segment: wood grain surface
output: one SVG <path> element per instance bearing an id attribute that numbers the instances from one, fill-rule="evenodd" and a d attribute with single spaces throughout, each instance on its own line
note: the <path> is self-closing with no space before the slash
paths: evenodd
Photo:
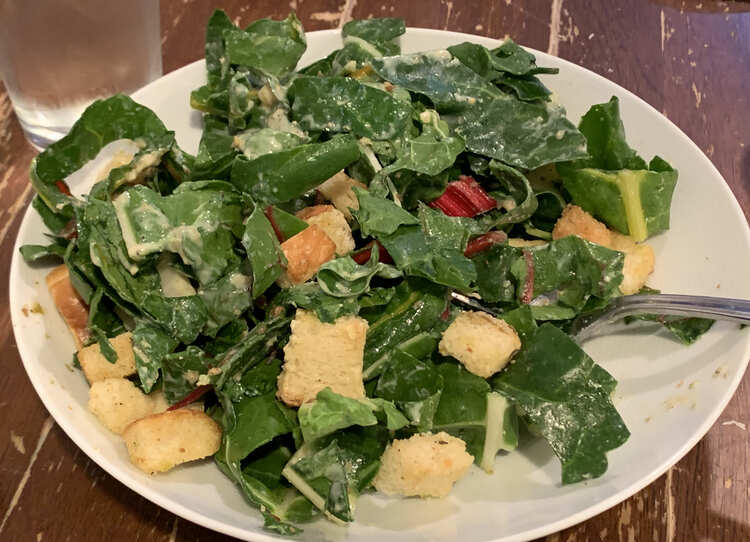
<path id="1" fill-rule="evenodd" d="M 409 26 L 454 30 L 501 38 L 508 35 L 520 43 L 563 57 L 598 73 L 639 95 L 679 126 L 706 153 L 726 179 L 745 212 L 750 218 L 750 3 L 666 0 L 450 0 L 244 0 L 161 0 L 162 49 L 165 73 L 203 56 L 204 25 L 213 8 L 222 7 L 241 25 L 263 16 L 284 17 L 293 8 L 308 31 L 338 27 L 350 19 L 384 15 L 403 17 Z M 28 163 L 35 153 L 23 136 L 4 88 L 0 85 L 0 271 L 0 412 L 0 541 L 219 541 L 228 539 L 168 513 L 123 486 L 87 459 L 52 420 L 35 393 L 21 365 L 10 324 L 7 277 L 15 236 L 32 192 L 27 175 Z M 572 528 L 545 538 L 549 541 L 750 541 L 750 447 L 745 423 L 750 425 L 750 377 L 746 376 L 735 396 L 708 435 L 681 461 L 644 490 L 614 508 Z"/>

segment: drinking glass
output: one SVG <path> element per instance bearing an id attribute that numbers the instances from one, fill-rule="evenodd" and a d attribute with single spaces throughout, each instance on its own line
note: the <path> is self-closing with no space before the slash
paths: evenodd
<path id="1" fill-rule="evenodd" d="M 158 0 L 1 0 L 0 5 L 0 74 L 20 123 L 28 139 L 38 148 L 43 148 L 64 136 L 86 107 L 96 99 L 118 93 L 130 93 L 160 76 L 162 71 Z"/>

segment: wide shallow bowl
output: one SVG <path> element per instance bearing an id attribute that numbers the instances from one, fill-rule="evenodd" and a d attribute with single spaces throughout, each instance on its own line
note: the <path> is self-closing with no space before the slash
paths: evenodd
<path id="1" fill-rule="evenodd" d="M 304 526 L 304 540 L 360 541 L 499 541 L 528 539 L 548 534 L 587 519 L 629 497 L 657 478 L 694 446 L 716 420 L 735 391 L 750 358 L 750 333 L 731 324 L 719 323 L 696 344 L 686 348 L 662 334 L 633 333 L 596 339 L 584 345 L 588 353 L 619 380 L 613 401 L 633 434 L 629 440 L 609 455 L 609 470 L 599 479 L 561 487 L 559 463 L 543 440 L 523 442 L 518 452 L 498 456 L 493 476 L 473 467 L 448 498 L 438 500 L 400 499 L 371 494 L 359 498 L 355 523 L 346 529 L 322 520 Z M 656 270 L 649 284 L 666 292 L 750 298 L 750 231 L 741 209 L 720 174 L 694 143 L 664 116 L 630 92 L 579 66 L 534 50 L 540 65 L 560 68 L 559 75 L 544 78 L 575 123 L 590 105 L 618 96 L 629 142 L 647 159 L 658 153 L 681 171 L 673 201 L 671 230 L 651 240 L 656 253 Z M 30 379 L 45 406 L 71 439 L 104 470 L 138 493 L 185 519 L 239 538 L 257 541 L 277 539 L 263 530 L 260 515 L 246 504 L 238 490 L 210 461 L 179 467 L 164 475 L 147 476 L 130 464 L 122 440 L 109 432 L 87 411 L 88 386 L 83 376 L 69 364 L 75 346 L 46 289 L 44 281 L 45 269 L 26 266 L 16 249 L 11 266 L 10 285 L 11 313 L 18 349 Z M 189 91 L 206 81 L 203 60 L 168 74 L 137 92 L 133 98 L 155 110 L 185 149 L 195 153 L 201 132 L 200 115 L 189 107 Z M 472 35 L 410 28 L 401 40 L 404 52 L 443 48 L 466 40 L 494 47 L 498 41 Z M 338 30 L 308 33 L 308 48 L 300 66 L 322 57 L 342 43 Z M 44 243 L 42 222 L 35 212 L 27 210 L 15 244 Z M 35 303 L 42 305 L 42 314 L 27 309 Z"/>

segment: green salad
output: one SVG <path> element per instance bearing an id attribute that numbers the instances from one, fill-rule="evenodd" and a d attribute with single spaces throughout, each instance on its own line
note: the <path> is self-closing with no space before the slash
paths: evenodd
<path id="1" fill-rule="evenodd" d="M 626 142 L 617 99 L 593 106 L 576 127 L 541 79 L 559 70 L 537 66 L 534 56 L 508 39 L 494 49 L 468 42 L 435 51 L 401 55 L 398 39 L 406 30 L 402 19 L 353 20 L 342 28 L 343 45 L 324 58 L 298 69 L 307 41 L 295 14 L 281 21 L 261 19 L 241 30 L 220 10 L 208 22 L 205 48 L 207 83 L 190 94 L 190 105 L 203 113 L 203 133 L 196 156 L 183 151 L 155 113 L 122 94 L 94 102 L 67 135 L 35 158 L 29 174 L 37 194 L 32 203 L 50 232 L 50 245 L 21 247 L 27 262 L 63 259 L 72 285 L 88 311 L 88 340 L 109 364 L 119 360 L 111 339 L 131 332 L 134 370 L 128 378 L 143 395 L 161 393 L 173 409 L 198 401 L 222 431 L 214 460 L 264 518 L 266 528 L 285 535 L 299 532 L 297 525 L 322 515 L 339 523 L 353 522 L 356 497 L 371 489 L 388 452 L 417 435 L 450 435 L 480 468 L 491 471 L 526 438 L 544 438 L 560 460 L 564 485 L 600 476 L 607 470 L 606 453 L 627 441 L 629 432 L 610 399 L 617 381 L 587 355 L 565 331 L 572 318 L 603 306 L 615 297 L 640 290 L 653 265 L 653 253 L 642 241 L 667 229 L 677 172 L 659 156 L 646 163 Z M 469 311 L 451 302 L 451 291 L 473 296 L 502 316 L 477 324 L 489 338 L 496 329 L 518 341 L 505 355 L 474 351 L 470 337 L 462 354 L 449 344 L 448 331 Z M 138 149 L 79 198 L 72 195 L 64 180 L 97 156 L 105 144 L 130 139 Z M 683 342 L 692 342 L 709 325 L 694 319 L 665 322 Z M 345 344 L 335 336 L 360 333 Z"/>

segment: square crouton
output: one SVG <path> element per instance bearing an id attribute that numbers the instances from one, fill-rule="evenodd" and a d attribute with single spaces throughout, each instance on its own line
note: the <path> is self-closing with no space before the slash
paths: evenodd
<path id="1" fill-rule="evenodd" d="M 322 229 L 327 236 L 336 244 L 336 254 L 340 256 L 346 255 L 354 249 L 355 244 L 350 227 L 343 213 L 337 209 L 330 205 L 318 205 L 305 208 L 297 212 L 296 216 L 311 225 L 315 225 Z"/>
<path id="2" fill-rule="evenodd" d="M 108 378 L 123 378 L 135 374 L 136 370 L 134 353 L 132 343 L 132 335 L 129 331 L 110 339 L 110 343 L 117 354 L 117 359 L 115 363 L 111 363 L 102 355 L 99 344 L 95 343 L 79 350 L 78 359 L 89 384 Z"/>
<path id="3" fill-rule="evenodd" d="M 122 378 L 107 378 L 93 383 L 89 391 L 88 408 L 109 430 L 116 434 L 121 434 L 130 423 L 156 412 L 161 405 L 154 397 L 145 394 L 129 380 Z"/>
<path id="4" fill-rule="evenodd" d="M 558 239 L 570 235 L 576 235 L 586 240 L 624 253 L 623 280 L 620 286 L 620 291 L 625 295 L 635 294 L 644 286 L 648 277 L 654 271 L 655 259 L 653 249 L 645 243 L 637 243 L 630 237 L 610 230 L 601 222 L 578 206 L 570 204 L 564 210 L 553 230 L 553 239 Z"/>
<path id="5" fill-rule="evenodd" d="M 460 313 L 445 331 L 439 344 L 439 350 L 441 354 L 454 357 L 462 363 L 468 371 L 484 378 L 489 377 L 504 367 L 521 347 L 521 341 L 515 330 L 503 320 L 491 316 L 483 312 L 464 311 Z"/>
<path id="6" fill-rule="evenodd" d="M 72 334 L 76 346 L 76 350 L 80 350 L 88 341 L 90 337 L 88 326 L 88 308 L 71 283 L 67 266 L 63 264 L 55 268 L 47 274 L 46 279 L 47 286 L 54 303 Z"/>
<path id="7" fill-rule="evenodd" d="M 347 220 L 351 220 L 352 217 L 350 209 L 359 209 L 359 202 L 352 188 L 356 186 L 366 189 L 366 185 L 351 178 L 342 170 L 338 173 L 317 187 L 318 191 L 322 196 L 333 204 L 335 208 L 342 212 Z"/>
<path id="8" fill-rule="evenodd" d="M 334 323 L 323 323 L 313 313 L 298 309 L 291 325 L 291 336 L 284 350 L 284 366 L 278 378 L 278 397 L 287 405 L 298 406 L 308 401 L 314 400 L 318 392 L 329 386 L 336 393 L 352 398 L 363 398 L 365 394 L 362 377 L 364 345 L 368 326 L 367 321 L 357 316 L 347 316 L 338 318 Z"/>
<path id="9" fill-rule="evenodd" d="M 466 451 L 465 442 L 442 431 L 436 434 L 428 433 L 417 434 L 407 439 L 395 439 L 386 449 L 381 458 L 381 466 L 372 483 L 377 490 L 390 495 L 395 494 L 406 496 L 435 497 L 443 497 L 449 494 L 455 482 L 465 474 L 473 462 L 473 457 Z"/>
<path id="10" fill-rule="evenodd" d="M 164 472 L 179 464 L 213 455 L 219 448 L 221 440 L 221 428 L 212 418 L 203 412 L 187 409 L 177 409 L 147 416 L 136 421 L 127 426 L 122 435 L 125 441 L 131 462 L 137 467 L 147 473 Z"/>
<path id="11" fill-rule="evenodd" d="M 625 255 L 623 269 L 623 279 L 619 287 L 623 295 L 629 295 L 636 294 L 645 284 L 649 275 L 653 272 L 655 264 L 655 256 L 652 247 L 645 243 L 636 243 L 633 239 L 627 236 L 612 231 L 612 242 L 609 248 L 623 252 Z"/>
<path id="12" fill-rule="evenodd" d="M 286 273 L 278 280 L 280 287 L 287 287 L 305 282 L 313 277 L 322 264 L 332 259 L 335 254 L 336 245 L 326 234 L 322 229 L 315 225 L 312 225 L 280 244 L 288 263 Z"/>

